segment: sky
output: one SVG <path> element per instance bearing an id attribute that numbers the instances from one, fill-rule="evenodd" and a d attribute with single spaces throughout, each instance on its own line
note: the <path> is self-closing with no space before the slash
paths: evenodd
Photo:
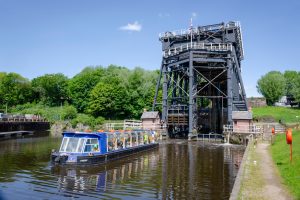
<path id="1" fill-rule="evenodd" d="M 87 66 L 106 66 L 113 64 L 127 67 L 131 69 L 138 66 L 150 70 L 159 69 L 162 57 L 161 44 L 158 39 L 158 34 L 162 32 L 188 28 L 192 17 L 194 26 L 212 24 L 231 21 L 240 21 L 242 28 L 245 57 L 242 63 L 242 76 L 247 96 L 261 96 L 257 93 L 256 86 L 257 80 L 263 75 L 272 70 L 277 70 L 282 72 L 286 70 L 295 70 L 300 71 L 300 64 L 298 56 L 300 56 L 300 1 L 296 0 L 277 1 L 271 0 L 217 0 L 211 1 L 201 0 L 114 0 L 5 0 L 0 0 L 0 71 L 9 72 L 16 72 L 29 79 L 49 73 L 62 73 L 71 78 Z"/>

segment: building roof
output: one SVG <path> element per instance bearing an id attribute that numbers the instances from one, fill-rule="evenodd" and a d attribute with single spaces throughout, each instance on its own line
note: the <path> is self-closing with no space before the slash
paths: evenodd
<path id="1" fill-rule="evenodd" d="M 141 119 L 155 119 L 159 117 L 159 112 L 157 111 L 151 111 L 147 112 L 144 112 L 141 117 Z"/>
<path id="2" fill-rule="evenodd" d="M 233 111 L 232 114 L 232 119 L 244 119 L 251 120 L 253 119 L 252 114 L 252 112 L 246 111 Z"/>

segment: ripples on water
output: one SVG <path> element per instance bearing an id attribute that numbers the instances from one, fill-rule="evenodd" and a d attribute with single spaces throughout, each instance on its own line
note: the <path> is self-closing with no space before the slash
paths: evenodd
<path id="1" fill-rule="evenodd" d="M 185 140 L 180 140 L 164 141 L 160 144 L 159 149 L 149 151 L 104 165 L 84 167 L 51 167 L 49 161 L 51 149 L 59 147 L 61 138 L 53 138 L 46 136 L 47 137 L 29 138 L 4 141 L 0 142 L 0 199 L 73 199 L 134 199 L 228 199 L 237 173 L 239 164 L 242 158 L 244 147 L 233 145 L 222 145 L 206 144 L 202 142 L 189 142 Z"/>

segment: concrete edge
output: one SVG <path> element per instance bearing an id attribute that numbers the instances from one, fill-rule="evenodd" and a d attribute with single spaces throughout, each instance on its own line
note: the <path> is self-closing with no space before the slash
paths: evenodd
<path id="1" fill-rule="evenodd" d="M 246 161 L 248 157 L 250 146 L 254 145 L 253 144 L 253 140 L 252 142 L 249 142 L 244 153 L 242 161 L 240 167 L 238 171 L 238 173 L 235 179 L 234 185 L 231 192 L 229 200 L 237 200 L 238 198 L 241 187 L 241 184 L 243 177 L 245 166 Z"/>

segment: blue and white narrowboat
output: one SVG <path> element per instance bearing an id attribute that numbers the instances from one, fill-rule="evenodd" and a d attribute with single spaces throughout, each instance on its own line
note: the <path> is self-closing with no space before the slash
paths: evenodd
<path id="1" fill-rule="evenodd" d="M 53 151 L 51 155 L 51 162 L 54 164 L 68 165 L 69 164 L 74 165 L 81 164 L 85 165 L 103 163 L 113 160 L 128 156 L 139 152 L 159 147 L 158 146 L 157 135 L 154 131 L 146 131 L 141 130 L 137 131 L 131 131 L 99 132 L 93 132 L 89 133 L 85 132 L 64 132 L 62 142 L 60 148 L 58 152 Z"/>

